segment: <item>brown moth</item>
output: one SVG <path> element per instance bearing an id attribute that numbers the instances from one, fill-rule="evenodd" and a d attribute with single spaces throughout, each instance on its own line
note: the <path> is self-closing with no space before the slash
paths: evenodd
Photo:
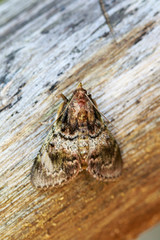
<path id="1" fill-rule="evenodd" d="M 97 104 L 82 86 L 80 83 L 78 87 L 73 93 L 69 100 L 62 95 L 64 100 L 59 109 L 57 119 L 41 148 L 34 162 L 31 173 L 31 178 L 32 182 L 35 187 L 53 187 L 65 184 L 76 176 L 81 171 L 84 169 L 88 171 L 92 176 L 98 180 L 107 181 L 113 180 L 120 175 L 122 168 L 122 160 L 119 147 L 116 141 L 108 129 L 106 124 L 97 108 Z"/>

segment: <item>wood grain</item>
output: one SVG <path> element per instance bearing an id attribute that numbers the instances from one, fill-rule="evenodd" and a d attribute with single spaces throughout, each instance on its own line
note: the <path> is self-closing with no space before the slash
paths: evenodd
<path id="1" fill-rule="evenodd" d="M 48 0 L 44 1 L 32 0 L 26 1 L 15 0 L 1 3 L 0 8 L 0 66 L 0 137 L 0 240 L 58 239 L 63 240 L 95 239 L 106 240 L 127 240 L 136 238 L 142 232 L 160 221 L 160 167 L 160 95 L 160 45 L 159 41 L 160 31 L 159 23 L 160 11 L 160 5 L 155 1 L 123 1 L 110 2 L 106 5 L 118 44 L 111 39 L 109 32 L 97 1 L 71 0 L 54 1 Z M 122 176 L 115 182 L 107 183 L 99 182 L 94 179 L 85 171 L 79 174 L 77 178 L 65 186 L 57 189 L 39 191 L 33 188 L 30 181 L 30 171 L 35 157 L 47 133 L 48 125 L 41 123 L 55 118 L 55 114 L 61 101 L 58 96 L 63 92 L 66 96 L 70 95 L 80 81 L 97 102 L 100 110 L 111 122 L 109 127 L 120 145 L 124 164 Z"/>

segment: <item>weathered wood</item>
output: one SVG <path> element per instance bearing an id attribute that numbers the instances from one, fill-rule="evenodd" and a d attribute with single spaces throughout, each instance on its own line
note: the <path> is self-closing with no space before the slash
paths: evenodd
<path id="1" fill-rule="evenodd" d="M 104 18 L 101 13 L 98 1 L 92 0 L 43 1 L 33 0 L 25 1 L 15 0 L 6 2 L 0 5 L 0 84 L 1 93 L 0 120 L 1 125 L 0 154 L 0 201 L 1 205 L 0 240 L 59 239 L 102 239 L 133 239 L 146 229 L 160 221 L 160 183 L 159 179 L 160 171 L 160 119 L 159 115 L 160 111 L 160 66 L 159 62 L 160 50 L 159 38 L 160 34 L 159 20 L 160 12 L 160 5 L 157 0 L 149 1 L 123 1 L 112 3 L 108 6 L 108 13 L 118 41 L 117 46 L 110 37 Z M 47 191 L 43 190 L 39 191 L 33 188 L 30 182 L 30 171 L 33 161 L 46 135 L 48 126 L 40 123 L 55 118 L 55 113 L 60 102 L 58 97 L 61 92 L 68 96 L 80 81 L 96 100 L 100 109 L 112 123 L 110 128 L 120 144 L 124 163 L 123 174 L 115 183 L 105 183 L 96 181 L 85 170 L 73 181 L 61 188 Z"/>

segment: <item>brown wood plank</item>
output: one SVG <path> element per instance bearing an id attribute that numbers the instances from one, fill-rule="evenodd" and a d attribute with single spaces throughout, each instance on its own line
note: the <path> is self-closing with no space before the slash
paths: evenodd
<path id="1" fill-rule="evenodd" d="M 0 73 L 0 185 L 0 240 L 12 240 L 17 239 L 26 240 L 53 239 L 72 240 L 87 239 L 110 239 L 133 239 L 145 230 L 160 221 L 160 183 L 159 179 L 160 171 L 160 95 L 160 45 L 159 41 L 160 31 L 159 25 L 160 5 L 155 1 L 118 1 L 114 4 L 110 2 L 108 8 L 108 12 L 118 43 L 117 45 L 110 36 L 99 6 L 98 1 L 70 1 L 46 1 L 30 0 L 26 2 L 16 0 L 3 2 L 0 6 L 0 62 L 1 66 Z M 115 182 L 105 183 L 96 181 L 85 171 L 79 174 L 77 178 L 67 185 L 57 189 L 40 191 L 33 188 L 30 181 L 30 171 L 35 157 L 47 133 L 48 125 L 40 123 L 55 118 L 55 114 L 61 101 L 58 96 L 62 92 L 67 96 L 72 92 L 80 81 L 97 102 L 100 110 L 111 121 L 110 128 L 120 145 L 124 164 L 122 176 Z"/>

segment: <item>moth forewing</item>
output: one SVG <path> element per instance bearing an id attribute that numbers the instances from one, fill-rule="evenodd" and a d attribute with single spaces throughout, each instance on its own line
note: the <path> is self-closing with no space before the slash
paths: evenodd
<path id="1" fill-rule="evenodd" d="M 96 103 L 82 86 L 82 84 L 80 84 L 69 100 L 63 96 L 64 102 L 59 109 L 57 118 L 41 149 L 34 162 L 31 173 L 32 184 L 36 187 L 47 187 L 51 186 L 53 187 L 62 185 L 73 179 L 78 173 L 84 169 L 88 170 L 90 174 L 98 180 L 107 181 L 112 180 L 120 175 L 122 167 L 122 160 L 118 144 L 109 131 L 106 125 L 102 119 Z"/>

